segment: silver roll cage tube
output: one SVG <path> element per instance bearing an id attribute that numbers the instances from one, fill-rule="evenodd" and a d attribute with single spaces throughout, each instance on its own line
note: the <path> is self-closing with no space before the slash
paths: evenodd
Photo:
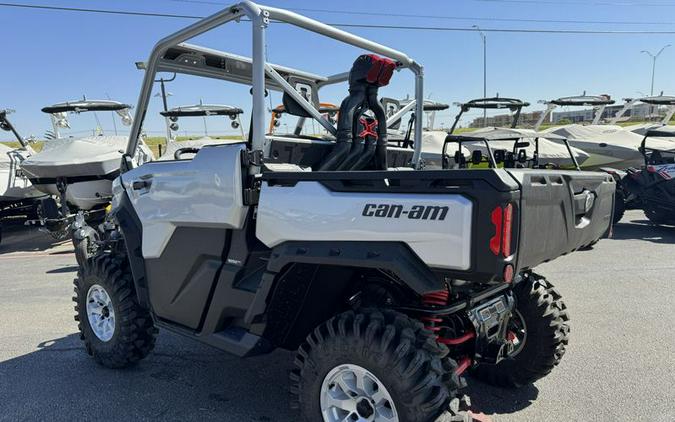
<path id="1" fill-rule="evenodd" d="M 266 153 L 267 148 L 265 123 L 267 115 L 265 100 L 268 89 L 286 92 L 330 133 L 335 134 L 337 129 L 308 101 L 291 85 L 289 79 L 298 79 L 312 84 L 318 89 L 323 86 L 348 80 L 348 72 L 324 77 L 266 62 L 266 30 L 269 25 L 278 22 L 292 25 L 391 59 L 397 63 L 397 70 L 406 68 L 414 73 L 416 106 L 415 139 L 422 139 L 423 99 L 423 67 L 405 54 L 396 50 L 287 10 L 261 5 L 248 0 L 226 8 L 187 27 L 159 41 L 154 47 L 148 60 L 144 65 L 145 73 L 125 154 L 122 161 L 121 172 L 134 167 L 132 158 L 136 152 L 141 136 L 143 122 L 146 115 L 156 74 L 160 72 L 173 72 L 226 80 L 252 86 L 251 150 Z M 186 43 L 190 39 L 233 21 L 240 22 L 244 19 L 250 20 L 252 31 L 252 57 L 248 58 Z M 413 164 L 416 169 L 420 169 L 421 141 L 414 144 Z"/>

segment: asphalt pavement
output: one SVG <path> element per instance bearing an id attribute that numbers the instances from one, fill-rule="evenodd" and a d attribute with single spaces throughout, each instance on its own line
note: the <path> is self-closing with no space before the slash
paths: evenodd
<path id="1" fill-rule="evenodd" d="M 59 242 L 34 229 L 15 227 L 5 231 L 0 250 L 0 421 L 35 420 L 151 420 L 296 421 L 296 414 L 288 408 L 287 378 L 294 354 L 282 351 L 251 359 L 240 359 L 162 330 L 155 351 L 137 366 L 126 370 L 110 370 L 100 367 L 84 352 L 73 317 L 72 291 L 76 265 L 70 242 Z M 629 211 L 615 229 L 614 238 L 600 241 L 592 250 L 574 253 L 537 268 L 562 292 L 570 312 L 572 327 L 570 344 L 562 362 L 549 376 L 529 387 L 514 391 L 494 388 L 470 379 L 468 390 L 474 406 L 495 421 L 675 421 L 675 229 L 650 226 L 640 211 Z"/>

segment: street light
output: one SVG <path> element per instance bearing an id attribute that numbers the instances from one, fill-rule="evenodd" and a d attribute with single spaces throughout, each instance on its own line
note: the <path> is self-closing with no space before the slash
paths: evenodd
<path id="1" fill-rule="evenodd" d="M 476 29 L 479 33 L 481 37 L 483 44 L 483 98 L 487 98 L 486 89 L 486 36 L 483 32 L 478 25 L 471 26 Z M 483 108 L 483 126 L 487 128 L 487 109 Z"/>
<path id="2" fill-rule="evenodd" d="M 652 68 L 651 87 L 650 92 L 650 96 L 653 96 L 654 89 L 655 67 L 657 58 L 658 58 L 665 49 L 671 46 L 672 45 L 668 44 L 661 48 L 656 54 L 652 54 L 652 53 L 646 50 L 642 50 L 641 53 L 645 53 L 649 55 L 652 59 L 653 64 Z"/>
<path id="3" fill-rule="evenodd" d="M 650 52 L 646 50 L 642 50 L 641 53 L 645 53 L 649 55 L 652 59 L 653 64 L 652 69 L 650 96 L 653 96 L 654 89 L 655 71 L 656 60 L 661 54 L 665 49 L 672 45 L 668 44 L 661 48 L 655 55 Z M 650 106 L 650 119 L 654 112 L 653 106 Z"/>

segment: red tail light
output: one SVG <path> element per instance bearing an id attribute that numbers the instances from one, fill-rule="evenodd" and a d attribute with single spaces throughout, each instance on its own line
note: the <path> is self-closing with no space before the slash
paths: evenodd
<path id="1" fill-rule="evenodd" d="M 498 206 L 494 208 L 491 214 L 491 221 L 495 228 L 495 233 L 489 242 L 489 249 L 496 255 L 502 253 L 504 257 L 509 257 L 512 253 L 511 247 L 512 239 L 513 215 L 513 204 L 508 204 L 504 207 Z"/>
<path id="2" fill-rule="evenodd" d="M 507 257 L 511 255 L 511 246 L 512 228 L 513 208 L 513 204 L 509 204 L 504 208 L 503 215 L 503 225 L 502 246 L 503 256 Z"/>
<path id="3" fill-rule="evenodd" d="M 491 214 L 491 221 L 495 228 L 495 235 L 490 239 L 489 244 L 490 249 L 495 255 L 499 255 L 501 249 L 502 237 L 502 233 L 503 211 L 501 206 L 496 206 L 493 210 Z"/>

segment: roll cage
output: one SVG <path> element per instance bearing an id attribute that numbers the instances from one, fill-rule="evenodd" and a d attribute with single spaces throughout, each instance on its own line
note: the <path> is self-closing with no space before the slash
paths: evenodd
<path id="1" fill-rule="evenodd" d="M 535 125 L 534 130 L 538 131 L 541 126 L 546 119 L 552 112 L 556 108 L 560 106 L 592 106 L 594 109 L 594 118 L 592 122 L 594 125 L 598 124 L 606 107 L 615 103 L 615 101 L 604 95 L 595 96 L 583 94 L 579 96 L 562 97 L 551 101 L 541 101 L 540 103 L 546 104 L 547 106 L 546 110 L 544 111 Z"/>
<path id="2" fill-rule="evenodd" d="M 575 170 L 581 170 L 567 138 L 550 133 L 532 132 L 523 132 L 516 130 L 504 129 L 488 133 L 470 133 L 459 135 L 449 134 L 446 138 L 442 150 L 443 168 L 449 168 L 450 158 L 453 158 L 458 168 L 466 168 L 467 164 L 466 160 L 462 153 L 462 144 L 466 142 L 483 142 L 487 153 L 485 158 L 481 150 L 473 150 L 471 158 L 471 163 L 476 165 L 482 163 L 486 159 L 490 168 L 497 168 L 500 163 L 507 167 L 515 167 L 518 163 L 524 167 L 527 162 L 531 162 L 531 168 L 540 168 L 539 157 L 539 138 L 558 141 L 564 144 L 574 164 Z M 513 142 L 513 149 L 509 152 L 502 150 L 493 150 L 490 143 L 495 141 L 508 141 Z M 524 148 L 529 147 L 531 143 L 522 139 L 534 139 L 535 145 L 535 151 L 533 157 L 527 158 Z M 447 153 L 448 143 L 456 142 L 458 146 L 454 157 L 450 157 Z"/>
<path id="3" fill-rule="evenodd" d="M 645 166 L 664 164 L 675 164 L 675 150 L 664 150 L 653 148 L 647 146 L 647 139 L 653 137 L 666 137 L 675 138 L 675 133 L 658 130 L 649 130 L 644 136 L 639 148 L 640 152 L 643 156 L 645 161 Z"/>
<path id="4" fill-rule="evenodd" d="M 146 115 L 154 81 L 158 72 L 172 72 L 225 80 L 252 86 L 252 112 L 249 139 L 249 149 L 267 156 L 269 148 L 265 129 L 266 116 L 265 97 L 268 90 L 281 91 L 292 99 L 331 134 L 336 134 L 336 127 L 322 116 L 318 108 L 318 91 L 322 86 L 348 81 L 349 72 L 338 73 L 330 76 L 322 76 L 270 63 L 266 60 L 266 31 L 269 26 L 278 23 L 285 23 L 380 55 L 395 61 L 398 69 L 409 69 L 415 75 L 415 97 L 418 101 L 418 122 L 416 129 L 417 139 L 421 139 L 423 91 L 423 67 L 404 53 L 317 21 L 286 10 L 257 4 L 250 1 L 245 1 L 226 8 L 183 29 L 161 40 L 155 45 L 145 66 L 145 74 L 137 105 L 136 112 L 121 170 L 125 171 L 133 167 L 133 157 L 141 137 L 143 120 Z M 245 57 L 186 43 L 188 40 L 231 22 L 241 22 L 246 18 L 250 20 L 252 31 L 252 58 Z M 421 148 L 421 143 L 417 143 L 413 157 L 414 167 L 419 168 Z M 299 92 L 298 85 L 310 86 L 311 90 L 309 101 Z M 252 172 L 260 172 L 257 166 Z"/>
<path id="5" fill-rule="evenodd" d="M 495 109 L 508 109 L 515 114 L 510 127 L 515 128 L 518 122 L 522 108 L 531 105 L 527 102 L 513 98 L 508 98 L 493 97 L 489 98 L 482 98 L 471 100 L 465 103 L 453 103 L 460 107 L 460 111 L 456 116 L 449 133 L 453 133 L 460 120 L 462 115 L 472 109 L 494 110 Z"/>
<path id="6" fill-rule="evenodd" d="M 617 124 L 622 117 L 635 105 L 639 103 L 660 106 L 667 106 L 668 110 L 659 125 L 666 126 L 675 113 L 675 96 L 666 96 L 662 94 L 658 96 L 654 96 L 638 98 L 624 98 L 625 103 L 623 108 L 610 120 L 609 124 Z"/>

